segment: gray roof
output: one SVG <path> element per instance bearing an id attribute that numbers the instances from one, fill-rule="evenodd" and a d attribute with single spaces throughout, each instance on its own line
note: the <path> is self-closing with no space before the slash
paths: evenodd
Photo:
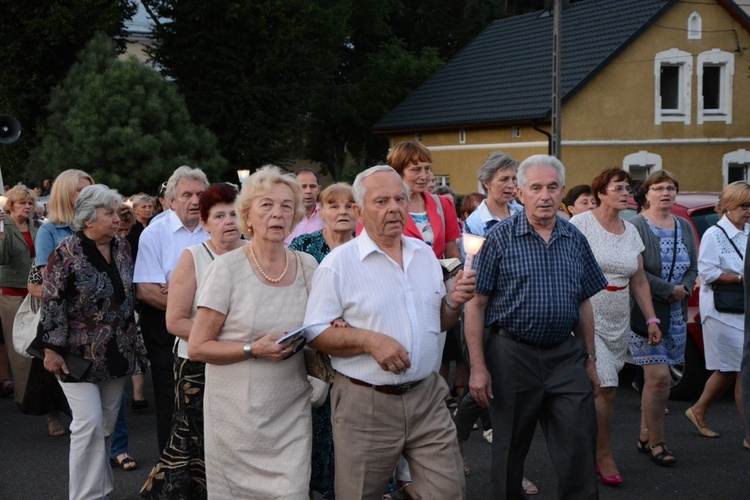
<path id="1" fill-rule="evenodd" d="M 549 118 L 551 109 L 552 36 L 553 20 L 549 13 L 538 12 L 494 21 L 445 65 L 384 117 L 374 125 L 373 131 L 381 133 L 448 128 L 459 126 L 485 126 Z M 676 0 L 586 0 L 570 4 L 564 9 L 562 19 L 562 95 L 564 101 L 580 89 L 674 4 Z"/>

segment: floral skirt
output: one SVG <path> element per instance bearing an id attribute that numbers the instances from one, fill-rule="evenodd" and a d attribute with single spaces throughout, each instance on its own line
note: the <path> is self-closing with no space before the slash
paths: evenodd
<path id="1" fill-rule="evenodd" d="M 205 380 L 205 363 L 195 362 L 175 356 L 176 395 L 171 434 L 167 445 L 159 461 L 152 470 L 140 493 L 142 497 L 148 499 L 191 500 L 207 498 L 206 479 L 204 456 L 204 432 L 203 403 Z"/>

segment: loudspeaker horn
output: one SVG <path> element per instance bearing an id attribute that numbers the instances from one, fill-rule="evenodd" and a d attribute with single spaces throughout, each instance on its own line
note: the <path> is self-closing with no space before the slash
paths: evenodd
<path id="1" fill-rule="evenodd" d="M 0 115 L 0 143 L 5 144 L 9 144 L 15 142 L 20 137 L 21 131 L 21 127 L 19 121 L 14 117 L 10 115 Z"/>

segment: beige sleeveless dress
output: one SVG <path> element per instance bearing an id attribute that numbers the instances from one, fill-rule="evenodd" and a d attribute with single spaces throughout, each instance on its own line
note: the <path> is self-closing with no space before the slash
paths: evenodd
<path id="1" fill-rule="evenodd" d="M 264 359 L 252 359 L 226 365 L 206 364 L 206 382 L 204 405 L 205 457 L 209 499 L 308 499 L 312 435 L 311 429 L 310 385 L 307 381 L 304 357 L 301 352 L 277 364 Z M 243 343 L 256 340 L 269 333 L 292 331 L 302 325 L 308 294 L 304 275 L 299 267 L 294 283 L 286 287 L 267 286 L 255 276 L 241 247 L 217 258 L 205 277 L 198 301 L 198 307 L 207 307 L 227 315 L 218 337 L 218 341 Z M 318 264 L 313 257 L 299 253 L 308 285 Z"/>

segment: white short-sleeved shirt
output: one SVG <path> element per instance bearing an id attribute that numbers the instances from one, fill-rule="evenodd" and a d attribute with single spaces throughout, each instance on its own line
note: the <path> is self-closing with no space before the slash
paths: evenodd
<path id="1" fill-rule="evenodd" d="M 420 240 L 401 236 L 403 269 L 382 251 L 363 229 L 360 236 L 334 250 L 323 260 L 315 273 L 305 315 L 305 324 L 327 324 L 341 316 L 351 327 L 371 330 L 391 336 L 402 344 L 408 353 L 412 365 L 406 372 L 398 375 L 383 370 L 369 354 L 346 357 L 332 357 L 332 366 L 342 374 L 377 385 L 392 385 L 422 380 L 432 372 L 439 358 L 438 337 L 440 330 L 440 309 L 445 290 L 441 268 L 431 248 Z M 308 338 L 313 339 L 325 330 L 327 326 L 315 326 L 307 330 Z"/>
<path id="2" fill-rule="evenodd" d="M 744 272 L 744 265 L 743 260 L 727 239 L 726 235 L 718 228 L 712 226 L 705 231 L 700 243 L 698 262 L 698 269 L 701 285 L 699 298 L 700 306 L 700 313 L 702 318 L 712 317 L 724 323 L 740 330 L 744 330 L 744 315 L 720 312 L 716 311 L 714 304 L 712 284 L 723 273 L 740 274 Z M 733 243 L 741 252 L 745 252 L 750 231 L 750 225 L 745 225 L 744 231 L 739 231 L 724 215 L 717 224 L 723 228 Z"/>
<path id="3" fill-rule="evenodd" d="M 174 211 L 169 211 L 168 215 L 150 223 L 141 234 L 134 273 L 133 283 L 147 283 L 168 284 L 172 273 L 183 251 L 188 247 L 199 244 L 208 239 L 209 237 L 200 224 L 191 232 L 187 229 Z"/>

